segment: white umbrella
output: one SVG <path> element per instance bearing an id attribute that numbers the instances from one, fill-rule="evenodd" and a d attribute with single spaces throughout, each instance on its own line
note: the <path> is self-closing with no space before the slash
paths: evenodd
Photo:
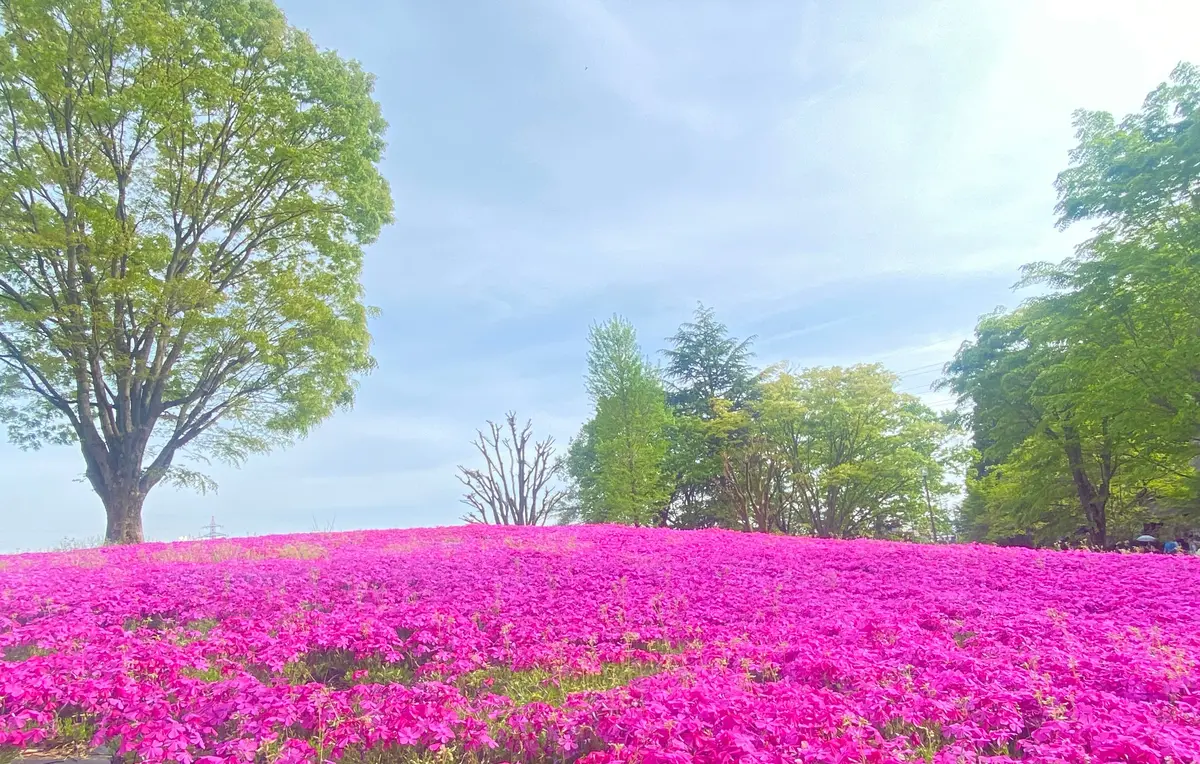
<path id="1" fill-rule="evenodd" d="M 1137 542 L 1148 543 L 1156 541 L 1155 537 L 1148 535 L 1141 535 L 1136 540 Z"/>

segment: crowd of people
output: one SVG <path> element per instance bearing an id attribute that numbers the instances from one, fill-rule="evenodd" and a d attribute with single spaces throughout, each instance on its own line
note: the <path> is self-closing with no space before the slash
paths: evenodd
<path id="1" fill-rule="evenodd" d="M 1154 553 L 1177 554 L 1200 554 L 1200 538 L 1195 534 L 1190 534 L 1162 540 L 1152 536 L 1144 535 L 1129 541 L 1122 542 L 1116 545 L 1115 551 L 1126 553 Z"/>
<path id="2" fill-rule="evenodd" d="M 1086 528 L 1082 528 L 1072 536 L 1064 537 L 1053 544 L 1054 549 L 1089 549 L 1093 551 L 1107 551 L 1127 554 L 1144 553 L 1200 555 L 1200 532 L 1190 530 L 1178 531 L 1173 534 L 1164 532 L 1160 523 L 1148 523 L 1143 527 L 1142 536 L 1108 545 L 1102 549 L 1089 543 L 1087 539 Z"/>

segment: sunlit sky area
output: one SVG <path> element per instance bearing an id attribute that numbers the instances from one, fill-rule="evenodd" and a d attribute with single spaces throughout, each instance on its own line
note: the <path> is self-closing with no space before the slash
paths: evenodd
<path id="1" fill-rule="evenodd" d="M 636 323 L 645 351 L 653 354 L 702 300 L 739 336 L 756 335 L 759 361 L 819 365 L 878 361 L 903 374 L 900 387 L 940 407 L 950 400 L 927 389 L 981 314 L 1021 299 L 1011 291 L 1020 263 L 1066 257 L 1085 231 L 1055 231 L 1053 181 L 1074 141 L 1070 113 L 1079 107 L 1127 113 L 1181 60 L 1200 61 L 1200 2 L 802 0 L 522 0 L 458 2 L 284 0 L 290 21 L 377 75 L 377 94 L 390 125 L 385 173 L 392 185 L 398 219 L 369 250 L 365 277 L 369 300 L 383 310 L 373 326 L 378 370 L 363 382 L 356 409 L 336 416 L 296 447 L 253 459 L 240 469 L 212 466 L 220 492 L 203 496 L 160 486 L 145 504 L 146 537 L 163 541 L 196 534 L 212 516 L 231 535 L 451 524 L 462 515 L 454 466 L 471 458 L 474 428 L 512 408 L 564 444 L 590 412 L 582 382 L 588 324 L 618 311 Z M 0 550 L 31 549 L 104 533 L 104 509 L 84 481 L 79 451 L 65 447 L 27 453 L 3 443 L 0 456 Z"/>

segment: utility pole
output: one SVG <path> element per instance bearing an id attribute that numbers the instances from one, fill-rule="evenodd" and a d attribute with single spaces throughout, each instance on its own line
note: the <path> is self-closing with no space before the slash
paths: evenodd
<path id="1" fill-rule="evenodd" d="M 923 473 L 923 488 L 929 514 L 932 538 L 934 543 L 938 543 L 938 537 L 935 516 L 931 500 L 928 484 L 928 473 L 926 469 Z"/>
<path id="2" fill-rule="evenodd" d="M 226 534 L 220 530 L 224 527 L 215 523 L 215 515 L 211 517 L 210 524 L 202 527 L 203 533 L 201 534 L 201 538 L 210 540 L 227 537 Z"/>

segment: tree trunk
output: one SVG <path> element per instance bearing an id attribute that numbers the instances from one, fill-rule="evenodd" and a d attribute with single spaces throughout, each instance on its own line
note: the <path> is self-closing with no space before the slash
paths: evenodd
<path id="1" fill-rule="evenodd" d="M 1103 549 L 1107 547 L 1107 530 L 1106 501 L 1094 501 L 1090 514 L 1093 539 L 1092 543 L 1096 548 Z"/>
<path id="2" fill-rule="evenodd" d="M 1089 534 L 1089 539 L 1092 545 L 1102 549 L 1106 544 L 1106 502 L 1099 497 L 1085 471 L 1079 467 L 1074 467 L 1072 471 L 1073 482 L 1075 483 L 1077 495 L 1088 524 Z"/>
<path id="3" fill-rule="evenodd" d="M 82 440 L 81 447 L 87 468 L 86 476 L 105 507 L 107 520 L 105 539 L 107 544 L 134 544 L 143 542 L 142 511 L 146 495 L 162 478 L 170 466 L 175 452 L 174 447 L 164 447 L 149 470 L 142 470 L 144 452 L 153 426 L 148 425 L 111 447 L 97 435 Z"/>
<path id="4" fill-rule="evenodd" d="M 840 523 L 836 517 L 837 507 L 837 500 L 833 488 L 827 488 L 821 521 L 816 528 L 817 536 L 823 538 L 841 538 Z"/>
<path id="5" fill-rule="evenodd" d="M 130 544 L 143 542 L 142 510 L 145 497 L 135 486 L 115 486 L 100 495 L 107 513 L 106 544 Z"/>
<path id="6" fill-rule="evenodd" d="M 1099 492 L 1086 472 L 1081 444 L 1075 431 L 1070 427 L 1064 427 L 1064 444 L 1078 500 L 1087 520 L 1089 531 L 1089 539 L 1093 546 L 1103 549 L 1107 544 L 1106 524 L 1107 484 Z"/>

